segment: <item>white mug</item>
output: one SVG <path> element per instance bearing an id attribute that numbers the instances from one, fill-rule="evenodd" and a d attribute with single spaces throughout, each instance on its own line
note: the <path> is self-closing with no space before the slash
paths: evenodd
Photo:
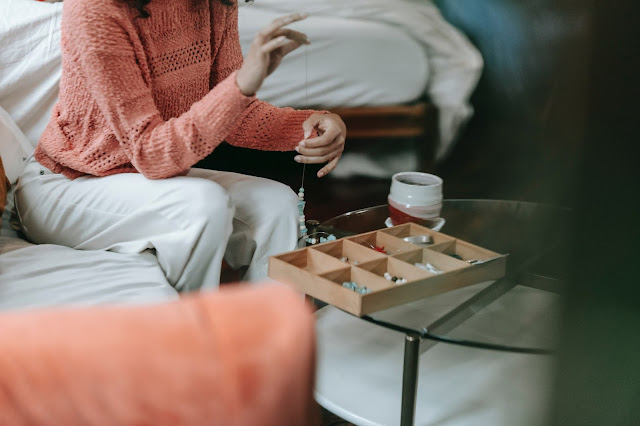
<path id="1" fill-rule="evenodd" d="M 418 223 L 432 221 L 440 216 L 442 206 L 443 194 L 442 190 L 443 180 L 439 177 L 431 174 L 418 172 L 403 172 L 395 174 L 392 178 L 390 192 L 388 197 L 390 218 L 393 225 L 396 225 L 409 222 L 414 222 Z"/>

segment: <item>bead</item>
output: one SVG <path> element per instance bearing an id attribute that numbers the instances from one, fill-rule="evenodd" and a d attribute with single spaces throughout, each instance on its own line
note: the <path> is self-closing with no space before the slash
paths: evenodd
<path id="1" fill-rule="evenodd" d="M 327 238 L 328 241 L 335 241 L 337 239 L 335 235 L 334 234 L 330 234 Z"/>
<path id="2" fill-rule="evenodd" d="M 385 272 L 384 274 L 384 278 L 388 280 L 391 280 L 392 278 L 390 274 L 391 273 Z"/>
<path id="3" fill-rule="evenodd" d="M 394 276 L 390 279 L 394 282 L 397 282 L 399 278 L 395 276 Z"/>
<path id="4" fill-rule="evenodd" d="M 351 282 L 351 281 L 349 282 L 343 282 L 342 286 L 349 289 L 354 290 L 357 288 L 357 284 L 355 282 Z"/>
<path id="5" fill-rule="evenodd" d="M 343 262 L 347 263 L 349 259 L 347 258 L 349 257 L 343 256 L 345 257 L 341 257 L 340 260 Z"/>
<path id="6" fill-rule="evenodd" d="M 304 199 L 303 189 L 302 188 L 298 195 L 300 200 L 297 202 L 298 212 L 299 217 L 298 220 L 299 221 L 300 237 L 307 235 L 308 230 L 306 227 L 306 219 L 304 214 L 304 210 L 306 203 Z"/>
<path id="7" fill-rule="evenodd" d="M 304 193 L 305 191 L 305 190 L 302 186 L 299 190 L 299 193 Z"/>
<path id="8" fill-rule="evenodd" d="M 444 272 L 440 270 L 435 267 L 429 263 L 424 264 L 420 263 L 415 263 L 415 266 L 428 271 L 435 274 L 440 274 Z"/>
<path id="9" fill-rule="evenodd" d="M 349 282 L 343 282 L 342 286 L 344 287 L 362 294 L 370 293 L 372 291 L 365 286 L 359 287 L 356 282 L 351 281 Z"/>

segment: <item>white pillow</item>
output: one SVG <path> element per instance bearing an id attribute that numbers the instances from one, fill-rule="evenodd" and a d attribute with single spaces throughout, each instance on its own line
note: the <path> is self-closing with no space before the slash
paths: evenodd
<path id="1" fill-rule="evenodd" d="M 47 3 L 30 0 L 0 0 L 0 106 L 8 112 L 34 148 L 49 120 L 51 111 L 59 95 L 59 84 L 61 73 L 60 27 L 63 3 Z"/>

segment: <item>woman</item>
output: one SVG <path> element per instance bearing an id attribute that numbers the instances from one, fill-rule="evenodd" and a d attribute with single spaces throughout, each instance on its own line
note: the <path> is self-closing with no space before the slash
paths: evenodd
<path id="1" fill-rule="evenodd" d="M 34 242 L 60 244 L 79 249 L 110 250 L 127 254 L 153 249 L 169 282 L 179 290 L 214 287 L 218 285 L 222 256 L 233 268 L 248 268 L 244 279 L 255 280 L 266 278 L 268 256 L 294 248 L 297 237 L 297 197 L 288 187 L 268 180 L 231 173 L 190 168 L 224 141 L 237 146 L 266 150 L 297 150 L 296 161 L 303 163 L 327 163 L 317 174 L 321 178 L 334 168 L 343 151 L 346 129 L 340 117 L 331 114 L 276 108 L 253 97 L 265 78 L 275 70 L 285 55 L 308 41 L 305 35 L 282 27 L 305 18 L 298 14 L 280 18 L 257 34 L 243 62 L 239 43 L 237 5 L 225 0 L 65 0 L 62 24 L 63 73 L 60 85 L 60 97 L 32 160 L 21 177 L 16 190 L 16 202 L 26 235 Z"/>

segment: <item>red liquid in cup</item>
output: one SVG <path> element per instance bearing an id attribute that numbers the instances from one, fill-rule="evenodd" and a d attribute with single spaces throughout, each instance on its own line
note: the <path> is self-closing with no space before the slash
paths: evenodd
<path id="1" fill-rule="evenodd" d="M 423 226 L 430 227 L 437 222 L 438 218 L 427 219 L 421 218 L 416 217 L 395 208 L 389 203 L 389 212 L 391 223 L 395 226 L 407 223 L 415 223 Z"/>

